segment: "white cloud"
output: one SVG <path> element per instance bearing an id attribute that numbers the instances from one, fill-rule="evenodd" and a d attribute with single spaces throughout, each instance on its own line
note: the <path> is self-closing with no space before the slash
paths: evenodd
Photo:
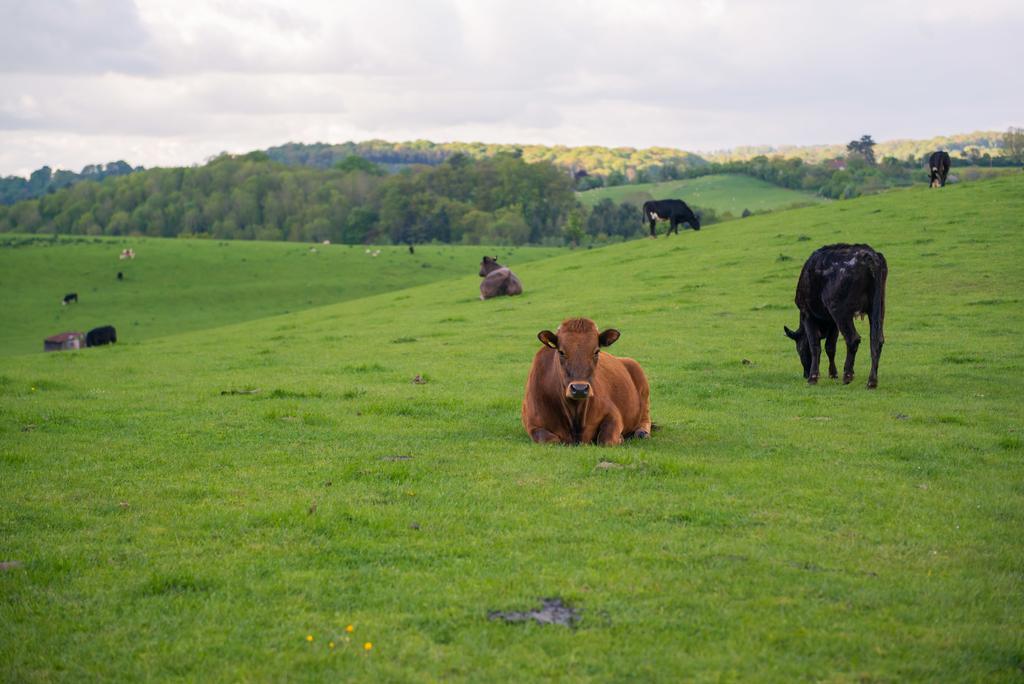
<path id="1" fill-rule="evenodd" d="M 1024 25 L 1024 3 L 1006 0 L 836 3 L 799 0 L 765 3 L 752 0 L 499 2 L 486 0 L 341 2 L 206 2 L 70 0 L 12 4 L 0 34 L 0 173 L 25 173 L 43 164 L 73 168 L 119 158 L 146 166 L 197 162 L 221 150 L 243 151 L 292 141 L 339 141 L 372 137 L 677 147 L 711 149 L 743 144 L 841 142 L 866 132 L 881 140 L 1023 124 L 1024 94 L 1007 77 L 1024 53 L 1018 38 Z"/>

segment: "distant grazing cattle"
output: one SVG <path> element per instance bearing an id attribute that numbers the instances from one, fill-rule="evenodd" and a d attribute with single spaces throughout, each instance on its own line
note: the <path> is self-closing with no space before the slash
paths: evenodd
<path id="1" fill-rule="evenodd" d="M 555 333 L 544 329 L 537 336 L 544 346 L 535 354 L 528 378 L 522 408 L 522 424 L 532 439 L 537 443 L 556 442 L 565 444 L 596 443 L 603 445 L 621 444 L 625 438 L 646 438 L 650 436 L 649 385 L 641 366 L 633 359 L 616 357 L 599 349 L 613 344 L 620 336 L 619 330 L 611 329 L 600 332 L 594 322 L 585 318 L 564 320 Z"/>
<path id="2" fill-rule="evenodd" d="M 887 264 L 883 255 L 864 244 L 834 244 L 817 249 L 805 263 L 798 281 L 795 301 L 800 313 L 800 325 L 795 332 L 784 326 L 784 332 L 795 342 L 808 384 L 815 384 L 818 380 L 822 338 L 829 360 L 829 378 L 836 378 L 835 353 L 838 334 L 842 332 L 847 348 L 843 379 L 845 385 L 853 379 L 855 358 L 861 339 L 853 323 L 854 316 L 867 314 L 869 319 L 872 366 L 867 384 L 869 388 L 877 387 L 877 370 L 884 340 L 883 326 Z"/>
<path id="3" fill-rule="evenodd" d="M 78 298 L 77 293 L 69 293 L 64 296 L 62 301 L 62 305 L 66 305 L 72 302 L 78 303 Z"/>
<path id="4" fill-rule="evenodd" d="M 120 252 L 119 259 L 123 260 L 128 259 L 135 259 L 135 254 L 133 249 L 125 249 Z"/>
<path id="5" fill-rule="evenodd" d="M 931 154 L 929 160 L 929 175 L 931 188 L 944 187 L 951 165 L 951 161 L 947 152 L 943 151 L 936 151 Z"/>
<path id="6" fill-rule="evenodd" d="M 651 237 L 656 237 L 655 225 L 658 220 L 665 221 L 670 221 L 670 226 L 666 236 L 674 232 L 678 234 L 678 227 L 680 223 L 687 223 L 695 230 L 700 230 L 700 222 L 698 217 L 683 201 L 674 199 L 656 200 L 645 202 L 642 208 L 644 221 L 649 223 Z"/>
<path id="7" fill-rule="evenodd" d="M 117 278 L 120 282 L 121 281 L 124 279 L 124 273 L 119 271 L 117 274 Z"/>
<path id="8" fill-rule="evenodd" d="M 484 300 L 498 296 L 506 295 L 510 296 L 521 294 L 523 290 L 521 281 L 509 268 L 501 266 L 497 261 L 497 257 L 484 256 L 482 260 L 479 275 L 484 278 L 480 286 L 480 299 Z"/>
<path id="9" fill-rule="evenodd" d="M 108 325 L 95 328 L 89 331 L 86 335 L 86 346 L 89 347 L 99 346 L 117 342 L 116 329 L 112 326 Z"/>

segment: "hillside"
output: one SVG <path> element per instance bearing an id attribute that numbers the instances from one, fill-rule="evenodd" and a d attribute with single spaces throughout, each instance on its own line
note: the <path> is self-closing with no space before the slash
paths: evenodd
<path id="1" fill-rule="evenodd" d="M 707 176 L 686 180 L 612 187 L 595 189 L 576 194 L 580 202 L 589 207 L 606 198 L 618 203 L 626 202 L 639 205 L 648 199 L 662 199 L 673 198 L 682 199 L 691 205 L 712 209 L 719 214 L 729 212 L 734 216 L 740 216 L 744 209 L 759 212 L 788 207 L 796 204 L 819 203 L 827 200 L 815 195 L 782 188 L 748 176 L 731 174 Z"/>
<path id="2" fill-rule="evenodd" d="M 1024 178 L 1018 176 L 931 190 L 917 188 L 733 221 L 668 239 L 642 240 L 522 264 L 523 296 L 479 302 L 474 275 L 240 324 L 80 352 L 0 359 L 0 535 L 2 539 L 0 668 L 6 680 L 599 681 L 1016 681 L 1020 679 L 1024 489 L 1021 320 Z M 641 361 L 652 384 L 653 439 L 616 448 L 536 446 L 518 425 L 522 390 L 539 331 L 577 314 L 623 332 L 611 352 Z M 837 241 L 866 241 L 887 255 L 890 273 L 879 390 L 865 390 L 868 357 L 860 353 L 854 384 L 807 386 L 782 324 L 796 324 L 793 291 L 802 261 L 813 249 Z M 490 621 L 490 611 L 528 610 L 555 595 L 581 612 L 576 628 Z"/>
<path id="3" fill-rule="evenodd" d="M 325 169 L 350 156 L 356 155 L 394 170 L 415 164 L 436 165 L 455 155 L 461 155 L 474 159 L 486 159 L 501 154 L 519 155 L 528 163 L 549 162 L 567 171 L 585 171 L 591 175 L 606 177 L 617 175 L 625 182 L 627 174 L 645 173 L 660 175 L 664 166 L 679 171 L 700 166 L 706 162 L 699 156 L 682 150 L 660 147 L 647 148 L 588 146 L 573 147 L 563 146 L 497 144 L 476 142 L 457 142 L 437 143 L 425 140 L 402 142 L 373 140 L 362 142 L 347 142 L 338 144 L 316 143 L 290 143 L 265 150 L 271 159 L 289 164 L 298 164 Z"/>
<path id="4" fill-rule="evenodd" d="M 888 156 L 904 161 L 909 156 L 919 160 L 937 150 L 945 150 L 952 155 L 961 156 L 969 149 L 977 150 L 979 156 L 987 154 L 993 157 L 1001 155 L 1002 131 L 978 131 L 971 133 L 955 134 L 924 139 L 898 139 L 881 141 L 873 149 L 878 160 Z M 769 146 L 745 146 L 711 152 L 702 152 L 701 156 L 708 161 L 719 162 L 751 159 L 761 155 L 803 159 L 807 162 L 815 163 L 844 156 L 847 152 L 846 143 L 801 146 L 791 145 Z"/>
<path id="5" fill-rule="evenodd" d="M 126 235 L 206 237 L 221 239 L 244 239 L 358 243 L 387 242 L 392 244 L 434 242 L 473 244 L 561 243 L 564 219 L 574 205 L 572 178 L 548 162 L 527 163 L 520 157 L 506 154 L 480 160 L 457 156 L 436 167 L 386 176 L 371 164 L 354 158 L 327 170 L 290 166 L 270 160 L 265 153 L 255 152 L 240 156 L 222 155 L 201 167 L 146 170 L 101 182 L 83 182 L 39 198 L 0 207 L 0 232 L 121 236 Z"/>
<path id="6" fill-rule="evenodd" d="M 411 255 L 405 247 L 374 247 L 377 257 L 361 246 L 292 244 L 276 242 L 84 238 L 52 239 L 29 236 L 0 236 L 0 288 L 6 301 L 4 323 L 0 331 L 0 355 L 41 352 L 44 337 L 69 330 L 86 331 L 99 325 L 114 324 L 122 342 L 131 345 L 169 334 L 209 328 L 317 307 L 478 272 L 482 255 L 500 255 L 500 261 L 512 266 L 561 253 L 560 248 L 519 248 L 422 246 Z M 79 303 L 62 307 L 61 298 L 70 291 L 79 294 Z M 131 247 L 137 255 L 134 260 L 118 260 L 119 251 Z M 125 275 L 123 282 L 115 279 L 118 271 Z"/>

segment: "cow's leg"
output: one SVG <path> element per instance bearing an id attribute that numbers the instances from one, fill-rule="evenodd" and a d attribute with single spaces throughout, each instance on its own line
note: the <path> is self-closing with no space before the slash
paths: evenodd
<path id="1" fill-rule="evenodd" d="M 649 222 L 650 226 L 650 238 L 656 238 L 656 219 L 651 218 Z"/>
<path id="2" fill-rule="evenodd" d="M 668 233 L 670 236 L 673 232 L 678 235 L 679 231 L 678 227 L 680 223 L 676 217 L 671 217 L 671 224 Z"/>
<path id="3" fill-rule="evenodd" d="M 534 442 L 541 443 L 562 442 L 563 440 L 553 433 L 544 428 L 535 428 L 529 433 Z"/>
<path id="4" fill-rule="evenodd" d="M 835 357 L 838 335 L 838 328 L 834 326 L 827 331 L 825 339 L 825 350 L 829 360 L 829 379 L 836 379 L 838 376 L 837 368 L 835 364 Z"/>
<path id="5" fill-rule="evenodd" d="M 853 380 L 854 374 L 854 366 L 856 354 L 860 344 L 861 338 L 854 325 L 852 317 L 839 320 L 839 329 L 843 336 L 846 344 L 847 350 L 846 358 L 844 366 L 843 384 L 848 384 Z"/>
<path id="6" fill-rule="evenodd" d="M 639 439 L 649 438 L 652 430 L 650 414 L 650 390 L 648 381 L 640 365 L 631 359 L 623 360 L 623 364 L 630 375 L 637 390 L 640 406 L 638 427 L 633 431 L 631 437 Z"/>
<path id="7" fill-rule="evenodd" d="M 600 424 L 596 436 L 596 440 L 599 445 L 617 445 L 623 442 L 622 432 L 624 425 L 621 417 L 617 411 L 607 415 Z"/>
<path id="8" fill-rule="evenodd" d="M 869 322 L 872 323 L 871 328 L 871 333 L 870 346 L 872 365 L 867 383 L 867 387 L 872 389 L 877 387 L 877 374 L 880 357 L 884 343 L 884 339 L 879 326 L 877 332 L 873 320 L 869 317 Z"/>
<path id="9" fill-rule="evenodd" d="M 811 362 L 807 382 L 812 385 L 817 384 L 819 377 L 819 369 L 821 350 L 821 332 L 819 327 L 808 315 L 803 322 L 803 329 L 809 344 L 811 355 Z"/>

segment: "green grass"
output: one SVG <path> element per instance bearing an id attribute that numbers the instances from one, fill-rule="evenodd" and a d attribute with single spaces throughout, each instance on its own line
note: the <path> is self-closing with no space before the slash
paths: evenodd
<path id="1" fill-rule="evenodd" d="M 748 176 L 727 174 L 706 176 L 694 179 L 608 187 L 577 193 L 579 200 L 587 206 L 592 207 L 603 198 L 611 198 L 615 203 L 628 202 L 639 203 L 647 199 L 646 194 L 655 199 L 677 198 L 697 207 L 714 209 L 718 213 L 730 212 L 737 217 L 746 209 L 759 212 L 789 207 L 796 204 L 821 203 L 827 201 L 815 195 L 782 188 Z"/>
<path id="2" fill-rule="evenodd" d="M 131 343 L 179 332 L 204 329 L 315 307 L 477 272 L 482 254 L 497 254 L 510 266 L 560 253 L 561 249 L 529 247 L 504 248 L 420 245 L 412 255 L 405 246 L 372 248 L 381 252 L 375 258 L 362 246 L 269 242 L 63 237 L 55 241 L 43 236 L 0 235 L 0 289 L 5 317 L 0 332 L 0 355 L 39 352 L 47 336 L 70 330 L 86 331 L 99 325 L 114 324 L 120 341 Z M 73 291 L 80 296 L 77 304 L 61 306 L 62 296 Z M 118 260 L 120 251 L 131 246 L 138 256 L 133 260 Z M 118 270 L 126 274 L 123 282 L 116 279 Z"/>
<path id="3" fill-rule="evenodd" d="M 22 564 L 0 572 L 0 679 L 7 681 L 93 680 L 306 681 L 1021 681 L 1024 658 L 1024 438 L 1022 326 L 1024 179 L 1017 177 L 931 190 L 915 189 L 737 221 L 668 239 L 644 240 L 521 264 L 524 296 L 476 302 L 474 275 L 246 323 L 79 352 L 0 357 L 0 559 Z M 623 332 L 611 351 L 640 360 L 652 383 L 652 416 L 661 427 L 649 441 L 606 449 L 533 446 L 519 424 L 519 403 L 538 331 L 580 314 Z M 840 240 L 868 242 L 886 254 L 890 268 L 885 347 L 876 391 L 865 390 L 869 356 L 862 351 L 854 384 L 807 386 L 782 324 L 794 325 L 793 289 L 802 260 L 819 245 Z M 577 629 L 489 622 L 488 610 L 525 610 L 558 595 L 583 613 Z"/>

